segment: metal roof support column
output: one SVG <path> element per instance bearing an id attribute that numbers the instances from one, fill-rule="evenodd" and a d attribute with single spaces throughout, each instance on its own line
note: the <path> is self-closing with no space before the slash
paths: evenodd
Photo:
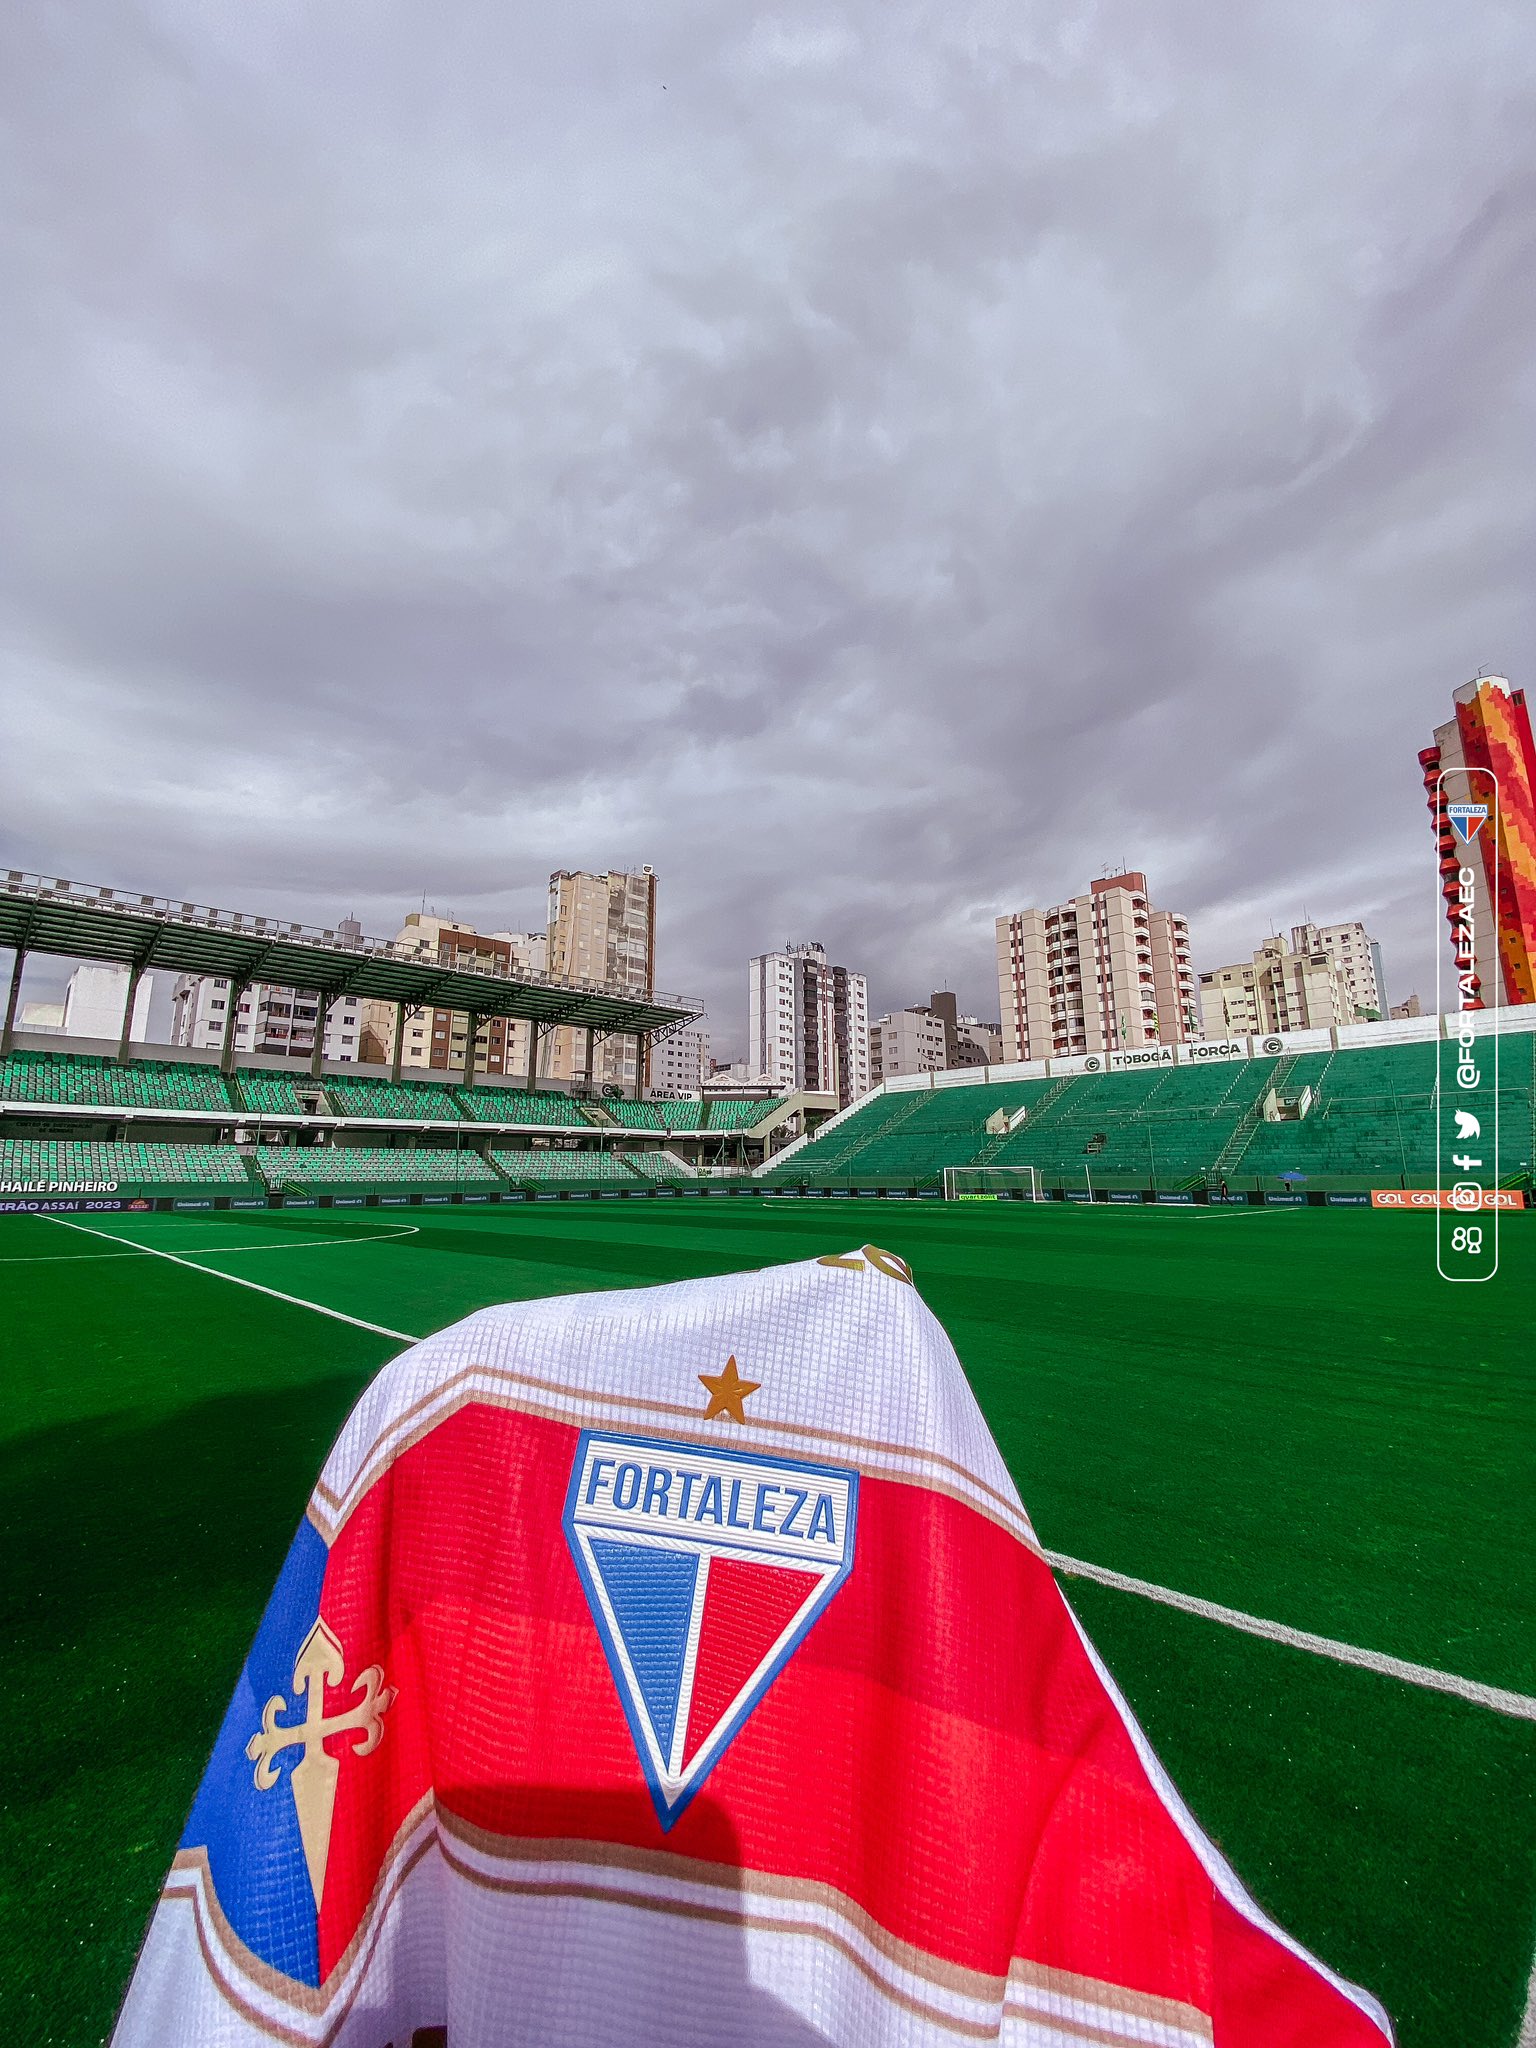
<path id="1" fill-rule="evenodd" d="M 128 1059 L 129 1054 L 133 1014 L 136 996 L 143 969 L 141 963 L 135 961 L 130 968 L 117 1058 L 120 1063 Z"/>
<path id="2" fill-rule="evenodd" d="M 330 1001 L 324 991 L 316 991 L 317 1006 L 310 1066 L 311 1078 L 318 1081 L 322 1074 L 324 1048 L 330 1005 Z"/>
<path id="3" fill-rule="evenodd" d="M 650 1033 L 642 1031 L 634 1034 L 636 1053 L 636 1081 L 634 1100 L 639 1101 L 645 1100 L 650 1047 Z"/>
<path id="4" fill-rule="evenodd" d="M 14 1034 L 14 1024 L 25 961 L 27 956 L 24 947 L 16 946 L 3 1025 L 0 1029 L 0 1058 L 10 1052 Z"/>
<path id="5" fill-rule="evenodd" d="M 586 1039 L 584 1076 L 587 1092 L 590 1096 L 593 1081 L 595 1037 L 593 1027 L 589 1025 L 586 1029 Z"/>
<path id="6" fill-rule="evenodd" d="M 466 1047 L 461 1085 L 467 1089 L 473 1086 L 475 1065 L 476 1039 L 480 1021 L 477 1014 L 470 1012 L 467 1017 Z"/>
<path id="7" fill-rule="evenodd" d="M 232 1071 L 239 1001 L 248 992 L 249 984 L 239 984 L 232 975 L 228 982 L 228 1006 L 220 1052 L 219 1071 L 226 1075 Z"/>
<path id="8" fill-rule="evenodd" d="M 538 1054 L 541 1032 L 541 1026 L 537 1020 L 530 1018 L 528 1022 L 529 1026 L 529 1049 L 526 1082 L 526 1091 L 531 1094 L 536 1091 Z"/>
<path id="9" fill-rule="evenodd" d="M 399 1083 L 401 1076 L 406 1015 L 406 1005 L 402 998 L 394 1003 L 395 1027 L 390 1077 L 392 1083 Z"/>

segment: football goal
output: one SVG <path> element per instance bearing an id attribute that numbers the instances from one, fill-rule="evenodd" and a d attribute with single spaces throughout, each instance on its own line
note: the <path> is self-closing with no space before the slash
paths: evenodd
<path id="1" fill-rule="evenodd" d="M 947 1201 L 1009 1198 L 1044 1201 L 1038 1168 L 1029 1165 L 943 1168 L 943 1194 Z"/>

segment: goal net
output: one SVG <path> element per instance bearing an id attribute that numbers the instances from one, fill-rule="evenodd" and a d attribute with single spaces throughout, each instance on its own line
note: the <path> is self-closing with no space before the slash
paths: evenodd
<path id="1" fill-rule="evenodd" d="M 943 1171 L 943 1195 L 947 1201 L 1009 1198 L 1039 1201 L 1044 1199 L 1038 1169 L 1028 1165 L 1002 1167 L 946 1167 Z"/>

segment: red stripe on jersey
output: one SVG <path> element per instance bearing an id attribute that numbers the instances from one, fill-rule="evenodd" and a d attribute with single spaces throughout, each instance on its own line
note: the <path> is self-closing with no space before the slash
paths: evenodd
<path id="1" fill-rule="evenodd" d="M 342 1765 L 320 1921 L 321 1972 L 333 1968 L 373 1894 L 383 1856 L 406 1814 L 423 1794 L 493 1834 L 613 1841 L 823 1883 L 840 1892 L 896 1937 L 942 1960 L 1001 1979 L 1014 1956 L 1218 2013 L 1218 2046 L 1347 2048 L 1382 2037 L 1349 2001 L 1226 1908 L 1148 1778 L 1042 1560 L 977 1511 L 920 1486 L 862 1477 L 854 1567 L 669 1834 L 658 1825 L 613 1680 L 560 1524 L 579 1431 L 517 1412 L 472 1405 L 455 1413 L 397 1459 L 339 1532 L 327 1568 L 320 1610 L 346 1651 L 348 1676 L 376 1661 L 397 1693 L 379 1750 L 358 1760 L 345 1737 L 330 1742 Z M 1281 1986 L 1282 2011 L 1306 2010 L 1308 2033 L 1276 2012 L 1264 1970 Z"/>

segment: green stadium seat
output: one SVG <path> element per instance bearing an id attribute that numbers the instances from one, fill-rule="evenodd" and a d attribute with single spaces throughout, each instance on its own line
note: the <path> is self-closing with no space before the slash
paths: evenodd
<path id="1" fill-rule="evenodd" d="M 651 1131 L 662 1131 L 668 1128 L 661 1104 L 622 1098 L 616 1098 L 604 1101 L 602 1107 L 617 1123 L 627 1128 Z"/>
<path id="2" fill-rule="evenodd" d="M 294 1078 L 290 1075 L 272 1070 L 241 1069 L 232 1078 L 233 1089 L 248 1111 L 258 1115 L 301 1115 L 305 1113 L 305 1105 L 299 1094 Z M 309 1093 L 313 1096 L 317 1084 L 311 1083 Z"/>
<path id="3" fill-rule="evenodd" d="M 121 1062 L 97 1056 L 12 1050 L 0 1063 L 0 1099 L 14 1102 L 200 1112 L 226 1119 L 237 1105 L 223 1076 L 215 1067 L 187 1063 L 140 1060 Z"/>
<path id="4" fill-rule="evenodd" d="M 397 1082 L 356 1075 L 341 1076 L 333 1073 L 325 1076 L 322 1084 L 326 1100 L 338 1117 L 362 1117 L 416 1121 L 463 1121 L 463 1114 L 457 1094 L 450 1086 L 402 1080 Z"/>
<path id="5" fill-rule="evenodd" d="M 456 1089 L 455 1095 L 468 1119 L 503 1125 L 554 1126 L 588 1128 L 591 1121 L 573 1097 L 553 1091 L 533 1092 L 487 1085 Z"/>
<path id="6" fill-rule="evenodd" d="M 883 1178 L 937 1180 L 945 1166 L 1034 1165 L 1048 1185 L 1055 1181 L 1174 1185 L 1222 1176 L 1238 1187 L 1293 1171 L 1319 1183 L 1434 1185 L 1436 1046 L 1430 1041 L 1005 1084 L 970 1084 L 879 1093 L 763 1175 L 769 1182 L 853 1182 Z M 1532 1098 L 1536 1034 L 1509 1034 L 1501 1039 L 1501 1171 L 1504 1177 L 1530 1172 L 1536 1153 Z M 1314 1097 L 1306 1118 L 1266 1123 L 1259 1108 L 1272 1085 L 1289 1101 L 1310 1087 Z M 984 1125 L 996 1109 L 1030 1111 L 1014 1132 L 989 1136 Z"/>
<path id="7" fill-rule="evenodd" d="M 252 1182 L 240 1153 L 231 1145 L 186 1144 L 30 1139 L 0 1139 L 0 1182 L 93 1183 L 115 1184 L 119 1192 L 154 1194 L 199 1193 L 207 1191 L 249 1192 Z"/>
<path id="8" fill-rule="evenodd" d="M 499 1173 L 514 1183 L 615 1183 L 633 1186 L 641 1184 L 643 1178 L 620 1155 L 603 1150 L 525 1149 L 497 1149 L 488 1155 Z"/>
<path id="9" fill-rule="evenodd" d="M 708 1123 L 703 1127 L 713 1131 L 732 1131 L 751 1127 L 784 1107 L 784 1100 L 745 1101 L 717 1098 L 708 1101 Z"/>
<path id="10" fill-rule="evenodd" d="M 626 1167 L 640 1177 L 663 1182 L 695 1180 L 699 1177 L 693 1167 L 662 1151 L 619 1154 L 620 1158 Z"/>
<path id="11" fill-rule="evenodd" d="M 498 1176 L 479 1153 L 468 1149 L 347 1146 L 263 1147 L 256 1156 L 256 1165 L 269 1188 L 301 1188 L 307 1191 L 326 1191 L 339 1187 L 429 1187 L 447 1185 L 497 1185 Z"/>

